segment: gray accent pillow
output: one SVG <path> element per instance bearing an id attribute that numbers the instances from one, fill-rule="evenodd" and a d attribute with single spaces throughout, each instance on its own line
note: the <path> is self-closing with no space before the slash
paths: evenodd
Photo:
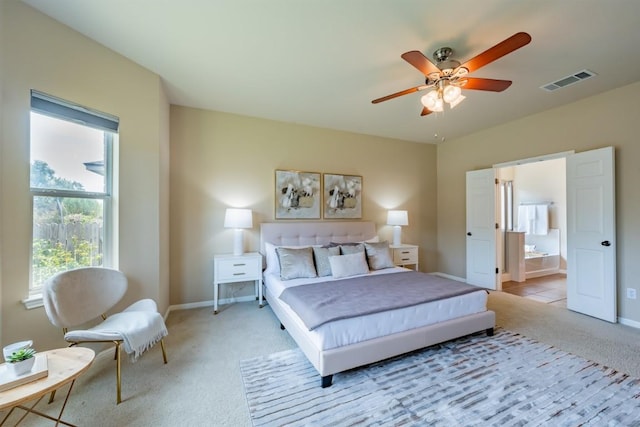
<path id="1" fill-rule="evenodd" d="M 282 280 L 289 280 L 297 278 L 310 278 L 317 277 L 317 273 L 315 267 L 313 259 L 313 252 L 311 247 L 297 248 L 290 248 L 278 247 L 276 250 L 278 256 L 280 267 L 280 276 Z"/>
<path id="2" fill-rule="evenodd" d="M 365 250 L 364 246 L 361 242 L 356 244 L 341 244 L 340 247 L 340 251 L 342 255 L 352 254 L 355 253 L 360 252 L 364 252 Z"/>
<path id="3" fill-rule="evenodd" d="M 331 266 L 329 260 L 329 256 L 335 256 L 340 255 L 340 248 L 337 246 L 333 247 L 313 247 L 313 251 L 317 273 L 319 277 L 329 276 L 332 274 L 331 270 Z"/>
<path id="4" fill-rule="evenodd" d="M 364 243 L 369 267 L 372 270 L 378 270 L 388 268 L 395 267 L 392 257 L 388 241 L 376 243 Z"/>
<path id="5" fill-rule="evenodd" d="M 351 254 L 336 256 L 330 256 L 329 261 L 331 266 L 332 276 L 335 278 L 340 278 L 370 273 L 369 271 L 364 251 L 360 252 L 356 252 Z"/>

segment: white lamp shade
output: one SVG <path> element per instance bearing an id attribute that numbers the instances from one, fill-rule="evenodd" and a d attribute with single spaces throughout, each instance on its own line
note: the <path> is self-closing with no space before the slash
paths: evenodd
<path id="1" fill-rule="evenodd" d="M 461 95 L 461 91 L 460 87 L 452 85 L 449 85 L 444 89 L 443 94 L 443 100 L 448 103 L 451 103 L 457 100 Z"/>
<path id="2" fill-rule="evenodd" d="M 425 95 L 421 98 L 421 103 L 427 108 L 433 111 L 436 107 L 436 106 L 439 96 L 438 92 L 436 90 L 432 90 Z"/>
<path id="3" fill-rule="evenodd" d="M 233 254 L 237 256 L 244 254 L 243 236 L 242 229 L 247 228 L 253 228 L 252 219 L 252 211 L 249 209 L 227 208 L 225 213 L 224 228 L 234 228 L 234 245 Z"/>
<path id="4" fill-rule="evenodd" d="M 389 210 L 387 217 L 387 224 L 396 226 L 408 226 L 408 214 L 406 210 Z"/>
<path id="5" fill-rule="evenodd" d="M 224 226 L 226 228 L 234 228 L 238 229 L 245 228 L 253 228 L 252 219 L 252 211 L 248 209 L 227 208 L 225 213 Z"/>
<path id="6" fill-rule="evenodd" d="M 389 210 L 387 217 L 387 224 L 393 226 L 393 245 L 401 245 L 401 226 L 405 226 L 408 225 L 408 214 L 406 210 Z"/>

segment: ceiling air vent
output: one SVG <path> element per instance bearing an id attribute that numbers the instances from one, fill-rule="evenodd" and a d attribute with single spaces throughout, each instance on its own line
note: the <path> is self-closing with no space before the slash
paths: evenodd
<path id="1" fill-rule="evenodd" d="M 589 70 L 584 69 L 576 73 L 562 78 L 558 80 L 544 85 L 540 87 L 540 88 L 550 92 L 565 87 L 569 86 L 576 83 L 587 79 L 597 75 L 597 74 Z"/>

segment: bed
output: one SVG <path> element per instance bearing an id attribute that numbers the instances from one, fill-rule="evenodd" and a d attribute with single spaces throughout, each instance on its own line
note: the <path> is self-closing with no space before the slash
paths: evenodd
<path id="1" fill-rule="evenodd" d="M 487 291 L 478 287 L 458 296 L 392 309 L 363 314 L 359 316 L 331 320 L 311 330 L 302 318 L 281 297 L 286 289 L 295 287 L 312 289 L 310 284 L 318 283 L 322 286 L 331 282 L 349 280 L 352 276 L 345 277 L 289 278 L 282 280 L 276 252 L 285 248 L 305 248 L 359 242 L 371 242 L 372 247 L 378 239 L 374 223 L 365 221 L 351 222 L 326 222 L 262 223 L 260 232 L 261 250 L 267 260 L 264 274 L 265 298 L 280 322 L 282 329 L 286 329 L 320 375 L 322 388 L 332 384 L 334 374 L 418 349 L 484 330 L 492 336 L 495 323 L 495 313 L 486 309 Z M 400 267 L 389 267 L 375 270 L 363 275 L 368 280 L 391 282 L 410 274 L 438 277 L 421 273 L 416 273 Z M 437 278 L 453 285 L 461 283 L 450 279 Z"/>

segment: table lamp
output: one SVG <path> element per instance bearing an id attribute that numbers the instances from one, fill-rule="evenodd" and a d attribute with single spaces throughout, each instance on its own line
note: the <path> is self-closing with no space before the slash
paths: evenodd
<path id="1" fill-rule="evenodd" d="M 406 210 L 389 210 L 387 217 L 387 224 L 393 226 L 393 245 L 401 245 L 401 226 L 405 226 L 408 225 L 408 214 Z"/>
<path id="2" fill-rule="evenodd" d="M 225 213 L 224 226 L 226 228 L 234 228 L 234 244 L 233 255 L 237 256 L 244 254 L 243 241 L 243 229 L 253 227 L 252 220 L 252 211 L 248 209 L 227 208 Z"/>

